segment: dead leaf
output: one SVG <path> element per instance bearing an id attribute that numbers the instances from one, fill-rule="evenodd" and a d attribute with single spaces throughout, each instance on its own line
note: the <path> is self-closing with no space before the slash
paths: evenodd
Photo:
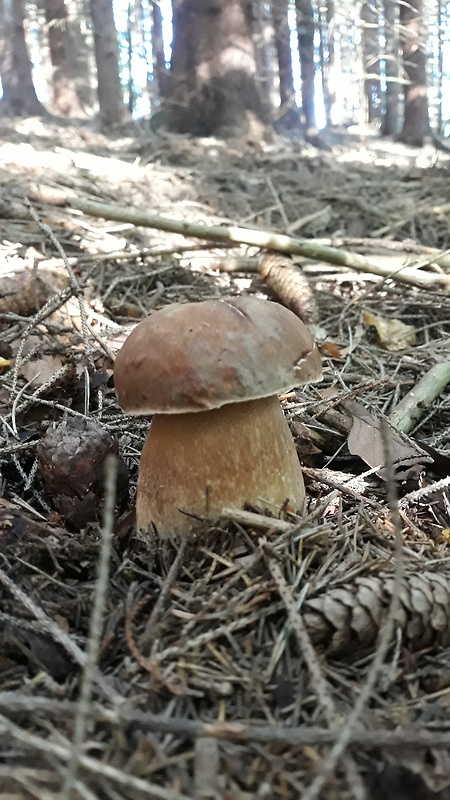
<path id="1" fill-rule="evenodd" d="M 375 471 L 380 478 L 386 480 L 384 448 L 380 430 L 380 421 L 360 404 L 354 401 L 348 401 L 343 406 L 347 412 L 351 414 L 353 421 L 347 444 L 350 453 L 358 456 Z M 396 478 L 400 480 L 405 480 L 412 477 L 418 478 L 424 464 L 432 463 L 432 458 L 423 452 L 420 448 L 409 444 L 402 439 L 399 434 L 391 429 L 390 434 L 390 448 L 395 470 Z"/>
<path id="2" fill-rule="evenodd" d="M 33 386 L 41 386 L 51 380 L 58 370 L 62 369 L 63 363 L 62 358 L 57 355 L 44 354 L 37 359 L 27 362 L 20 367 L 20 375 L 29 383 Z"/>
<path id="3" fill-rule="evenodd" d="M 415 344 L 415 328 L 405 324 L 398 320 L 385 318 L 368 311 L 362 311 L 362 320 L 365 326 L 374 328 L 376 332 L 378 345 L 384 349 L 390 351 L 399 351 Z"/>
<path id="4" fill-rule="evenodd" d="M 325 341 L 320 344 L 319 348 L 322 355 L 333 360 L 339 360 L 343 358 L 342 352 L 338 345 L 334 342 L 330 341 Z"/>

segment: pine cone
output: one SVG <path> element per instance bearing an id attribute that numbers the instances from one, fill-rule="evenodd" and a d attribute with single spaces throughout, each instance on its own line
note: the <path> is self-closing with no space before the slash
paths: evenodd
<path id="1" fill-rule="evenodd" d="M 396 580 L 392 574 L 356 578 L 353 583 L 330 589 L 305 601 L 302 609 L 304 621 L 314 644 L 325 647 L 327 653 L 343 655 L 373 645 L 386 618 Z M 395 623 L 402 631 L 403 644 L 413 651 L 436 643 L 445 647 L 450 646 L 450 581 L 440 573 L 429 571 L 403 576 L 400 589 L 400 605 Z"/>
<path id="2" fill-rule="evenodd" d="M 301 270 L 295 265 L 289 255 L 272 252 L 267 252 L 258 268 L 259 273 L 264 279 L 269 288 L 274 292 L 284 305 L 296 314 L 306 325 L 312 326 L 318 321 L 318 310 L 315 298 L 308 280 Z"/>

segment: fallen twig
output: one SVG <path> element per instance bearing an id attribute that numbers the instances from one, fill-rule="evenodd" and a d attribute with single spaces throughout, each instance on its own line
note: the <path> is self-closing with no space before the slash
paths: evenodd
<path id="1" fill-rule="evenodd" d="M 144 795 L 155 800 L 191 800 L 185 795 L 165 788 L 130 774 L 95 758 L 81 754 L 79 761 L 80 765 L 86 770 L 93 773 L 98 777 L 108 778 L 120 786 L 127 786 Z M 48 754 L 64 761 L 69 761 L 71 757 L 71 749 L 29 732 L 12 722 L 0 714 L 0 734 L 6 734 L 14 740 L 21 743 L 25 748 Z"/>
<path id="2" fill-rule="evenodd" d="M 421 379 L 403 398 L 397 405 L 390 414 L 388 418 L 390 423 L 400 431 L 407 433 L 411 430 L 425 413 L 427 409 L 431 404 L 441 393 L 446 386 L 450 381 L 450 362 L 445 362 L 436 364 L 429 370 L 425 374 Z"/>
<path id="3" fill-rule="evenodd" d="M 91 216 L 130 223 L 139 226 L 148 227 L 196 238 L 223 243 L 245 244 L 282 252 L 299 255 L 364 272 L 371 273 L 425 289 L 438 289 L 450 294 L 450 276 L 423 272 L 407 267 L 402 267 L 392 272 L 391 268 L 373 264 L 360 255 L 327 246 L 319 245 L 307 240 L 298 239 L 271 231 L 267 231 L 236 226 L 211 226 L 149 214 L 133 209 L 85 200 L 68 195 L 64 204 Z"/>
<path id="4" fill-rule="evenodd" d="M 62 800 L 70 800 L 72 790 L 75 784 L 83 750 L 83 746 L 89 715 L 89 707 L 91 702 L 103 625 L 102 626 L 105 600 L 108 588 L 109 567 L 112 545 L 112 538 L 114 527 L 114 516 L 116 496 L 117 462 L 114 456 L 109 455 L 106 460 L 105 469 L 105 495 L 102 530 L 102 544 L 98 566 L 98 572 L 93 601 L 93 608 L 90 620 L 89 635 L 86 650 L 86 660 L 84 666 L 79 700 L 75 717 L 74 736 L 71 755 L 69 760 L 62 790 Z"/>
<path id="5" fill-rule="evenodd" d="M 339 735 L 329 753 L 323 762 L 321 770 L 303 795 L 303 800 L 317 800 L 327 780 L 333 773 L 346 750 L 350 741 L 352 732 L 356 726 L 366 705 L 369 701 L 377 683 L 383 664 L 389 648 L 400 603 L 400 591 L 403 572 L 403 560 L 401 526 L 391 450 L 388 425 L 383 420 L 381 429 L 385 451 L 385 457 L 387 476 L 387 487 L 388 503 L 394 526 L 394 531 L 396 550 L 394 586 L 388 611 L 383 625 L 380 629 L 377 649 L 365 680 L 352 710 L 348 716 Z"/>
<path id="6" fill-rule="evenodd" d="M 210 737 L 218 740 L 240 742 L 251 741 L 263 744 L 279 744 L 299 746 L 328 744 L 334 742 L 342 729 L 342 724 L 331 728 L 303 725 L 295 727 L 266 724 L 261 726 L 238 722 L 207 722 L 180 717 L 169 717 L 165 714 L 156 714 L 130 709 L 127 704 L 114 710 L 108 709 L 97 703 L 92 703 L 89 710 L 90 718 L 105 723 L 116 725 L 126 722 L 137 724 L 144 731 L 156 731 L 162 733 L 169 733 L 189 738 Z M 444 720 L 441 729 L 428 729 L 415 727 L 394 729 L 390 728 L 367 729 L 361 726 L 352 730 L 348 743 L 362 748 L 397 747 L 446 749 L 450 747 L 450 732 Z M 45 714 L 52 719 L 71 719 L 76 711 L 77 703 L 30 695 L 21 695 L 11 692 L 1 692 L 0 697 L 0 707 L 8 714 Z"/>

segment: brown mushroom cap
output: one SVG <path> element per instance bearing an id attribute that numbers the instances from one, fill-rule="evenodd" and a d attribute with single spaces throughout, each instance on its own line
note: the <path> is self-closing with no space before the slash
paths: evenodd
<path id="1" fill-rule="evenodd" d="M 271 396 L 298 385 L 319 380 L 321 376 L 320 356 L 311 333 L 296 315 L 279 304 L 248 296 L 166 306 L 144 320 L 133 330 L 117 356 L 114 372 L 116 393 L 122 409 L 129 414 L 181 413 L 210 410 L 227 404 Z"/>

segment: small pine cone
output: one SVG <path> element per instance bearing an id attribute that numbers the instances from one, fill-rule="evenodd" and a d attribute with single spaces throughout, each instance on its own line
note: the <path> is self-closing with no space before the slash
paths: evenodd
<path id="1" fill-rule="evenodd" d="M 318 310 L 315 298 L 308 280 L 300 269 L 293 262 L 289 255 L 272 252 L 267 252 L 258 268 L 259 273 L 264 279 L 267 285 L 277 296 L 285 306 L 291 310 L 308 326 L 314 326 L 318 319 Z"/>
<path id="2" fill-rule="evenodd" d="M 344 655 L 373 645 L 385 620 L 395 587 L 394 575 L 383 575 L 356 578 L 353 583 L 333 588 L 305 601 L 303 608 L 303 617 L 314 645 L 325 646 L 327 654 Z M 396 625 L 402 631 L 403 644 L 413 651 L 435 644 L 450 646 L 450 581 L 440 573 L 430 572 L 411 574 L 402 578 L 400 589 L 400 606 L 397 613 Z"/>

